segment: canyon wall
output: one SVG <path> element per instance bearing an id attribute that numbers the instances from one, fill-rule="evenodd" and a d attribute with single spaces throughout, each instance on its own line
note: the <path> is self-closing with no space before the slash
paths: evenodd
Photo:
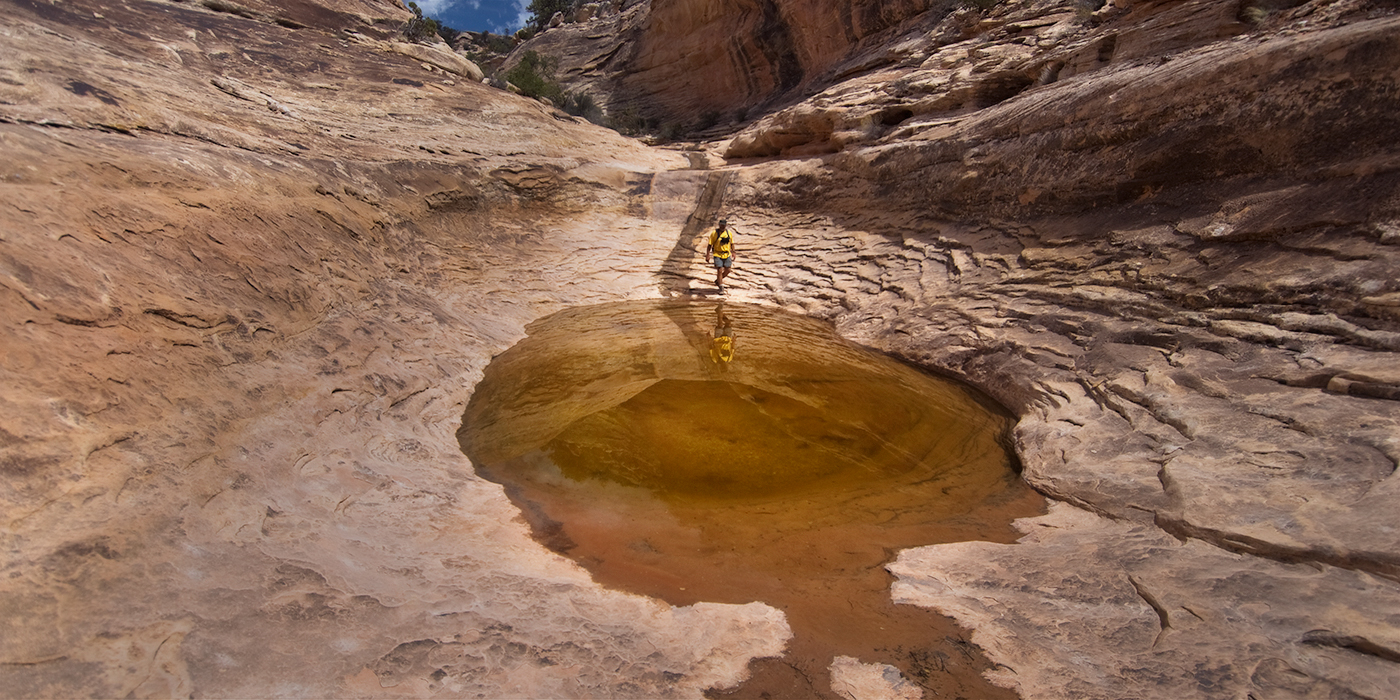
<path id="1" fill-rule="evenodd" d="M 786 105 L 688 153 L 650 148 L 474 80 L 445 59 L 410 58 L 392 39 L 403 8 L 371 2 L 320 5 L 6 0 L 0 42 L 0 458 L 4 576 L 0 578 L 0 686 L 15 696 L 391 696 L 690 697 L 738 683 L 750 658 L 779 654 L 789 633 L 781 613 L 761 603 L 679 607 L 605 589 L 534 541 L 499 486 L 476 477 L 453 435 L 484 367 L 540 317 L 575 304 L 698 293 L 708 285 L 695 237 L 721 212 L 737 225 L 740 256 L 730 296 L 831 320 L 845 336 L 972 380 L 1015 412 L 1023 477 L 1053 503 L 1018 544 L 959 543 L 904 551 L 892 565 L 895 599 L 954 615 L 994 664 L 990 679 L 1028 698 L 1394 697 L 1400 694 L 1400 523 L 1396 514 L 1400 381 L 1400 19 L 1393 1 L 1004 3 L 986 13 L 928 4 L 882 3 L 878 19 L 801 3 L 632 5 L 544 33 L 538 40 L 608 42 L 600 22 L 630 16 L 628 40 L 577 64 L 576 80 L 625 85 L 682 113 L 771 100 Z M 649 21 L 680 45 L 728 47 L 712 64 L 665 64 L 640 34 Z M 714 38 L 686 28 L 707 20 L 745 38 Z M 662 100 L 677 74 L 705 80 Z M 802 39 L 767 55 L 774 32 Z"/>
<path id="2" fill-rule="evenodd" d="M 532 50 L 559 60 L 558 76 L 566 87 L 586 91 L 616 116 L 629 115 L 661 123 L 693 125 L 702 121 L 733 120 L 769 103 L 794 100 L 810 92 L 814 83 L 831 82 L 833 70 L 858 48 L 877 43 L 892 28 L 911 22 L 921 25 L 951 12 L 958 4 L 951 0 L 880 0 L 876 2 L 841 2 L 750 0 L 649 0 L 642 2 L 601 4 L 598 10 L 575 15 L 580 21 L 563 23 L 526 42 L 516 53 Z"/>
<path id="3" fill-rule="evenodd" d="M 868 37 L 926 11 L 932 0 L 825 1 L 719 0 L 707 2 L 662 1 L 652 3 L 651 13 L 644 24 L 630 64 L 619 69 L 626 74 L 621 86 L 642 92 L 672 116 L 699 115 L 747 107 L 790 94 L 833 65 Z"/>

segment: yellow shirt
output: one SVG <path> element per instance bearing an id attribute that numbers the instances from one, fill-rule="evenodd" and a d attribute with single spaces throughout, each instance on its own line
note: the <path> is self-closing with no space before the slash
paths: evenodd
<path id="1" fill-rule="evenodd" d="M 727 229 L 722 232 L 717 228 L 712 231 L 710 239 L 710 247 L 712 248 L 714 257 L 723 258 L 727 258 L 731 256 L 732 244 L 732 231 Z"/>

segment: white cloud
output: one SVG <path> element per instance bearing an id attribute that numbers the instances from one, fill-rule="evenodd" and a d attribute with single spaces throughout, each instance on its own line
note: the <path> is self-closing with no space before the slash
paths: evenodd
<path id="1" fill-rule="evenodd" d="M 436 16 L 450 9 L 457 4 L 457 0 L 416 0 L 420 8 L 425 16 Z"/>
<path id="2" fill-rule="evenodd" d="M 517 28 L 524 27 L 533 14 L 528 10 L 529 0 L 515 0 L 515 7 L 517 14 L 514 26 Z"/>

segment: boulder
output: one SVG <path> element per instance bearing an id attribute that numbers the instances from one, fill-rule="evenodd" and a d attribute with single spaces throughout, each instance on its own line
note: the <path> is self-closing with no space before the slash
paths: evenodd
<path id="1" fill-rule="evenodd" d="M 441 69 L 476 82 L 483 80 L 485 76 L 481 69 L 473 62 L 459 55 L 442 45 L 429 45 L 396 41 L 390 43 L 390 48 L 396 53 L 411 57 Z"/>

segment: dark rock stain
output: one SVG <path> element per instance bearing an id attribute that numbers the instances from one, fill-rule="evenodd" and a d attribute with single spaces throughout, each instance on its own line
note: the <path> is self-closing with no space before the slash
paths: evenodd
<path id="1" fill-rule="evenodd" d="M 110 93 L 85 82 L 75 80 L 68 82 L 67 89 L 74 94 L 80 96 L 89 96 L 97 99 L 104 103 L 114 106 L 120 106 L 120 102 Z"/>
<path id="2" fill-rule="evenodd" d="M 757 31 L 757 39 L 758 47 L 773 70 L 778 90 L 784 92 L 797 86 L 803 80 L 804 72 L 791 29 L 775 0 L 761 0 L 760 7 L 762 18 Z"/>

